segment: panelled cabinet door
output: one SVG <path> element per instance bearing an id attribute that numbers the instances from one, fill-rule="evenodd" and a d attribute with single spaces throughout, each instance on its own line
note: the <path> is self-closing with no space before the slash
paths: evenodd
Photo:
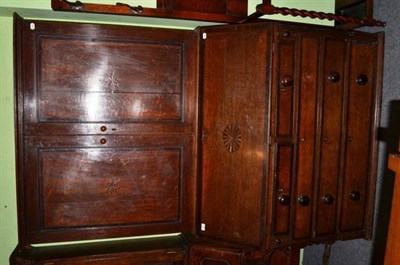
<path id="1" fill-rule="evenodd" d="M 265 218 L 264 214 L 266 177 L 264 156 L 266 148 L 268 121 L 268 69 L 267 65 L 270 54 L 270 27 L 264 24 L 263 26 L 234 26 L 211 28 L 204 28 L 201 33 L 202 81 L 202 140 L 200 221 L 199 228 L 200 234 L 209 237 L 216 238 L 245 245 L 260 246 L 264 239 Z"/>
<path id="2" fill-rule="evenodd" d="M 182 213 L 183 201 L 188 195 L 186 190 L 183 194 L 179 187 L 187 185 L 184 176 L 190 175 L 189 165 L 192 141 L 191 137 L 156 135 L 149 136 L 137 135 L 133 136 L 64 136 L 52 137 L 46 136 L 25 138 L 26 171 L 25 192 L 30 195 L 29 206 L 26 210 L 27 224 L 27 236 L 30 242 L 72 241 L 78 238 L 97 238 L 100 228 L 103 237 L 147 234 L 149 229 L 155 234 L 170 230 L 190 229 L 190 227 L 184 228 L 181 220 L 186 220 L 191 218 L 186 211 Z"/>
<path id="3" fill-rule="evenodd" d="M 19 171 L 18 182 L 21 244 L 167 233 L 183 231 L 193 231 L 195 211 L 195 152 L 197 129 L 196 121 L 197 83 L 197 42 L 194 32 L 132 27 L 18 20 L 16 39 L 17 70 Z"/>
<path id="4" fill-rule="evenodd" d="M 327 238 L 332 240 L 370 236 L 374 196 L 375 192 L 377 145 L 376 133 L 379 119 L 380 81 L 382 62 L 382 35 L 343 32 L 331 30 L 307 30 L 307 27 L 277 26 L 275 31 L 271 97 L 271 146 L 269 170 L 270 195 L 272 199 L 268 205 L 270 231 L 268 245 L 276 247 L 295 242 L 320 242 Z"/>

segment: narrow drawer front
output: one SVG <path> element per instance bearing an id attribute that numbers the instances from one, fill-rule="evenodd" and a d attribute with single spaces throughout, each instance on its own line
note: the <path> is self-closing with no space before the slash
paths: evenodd
<path id="1" fill-rule="evenodd" d="M 275 66 L 277 70 L 276 83 L 277 97 L 276 101 L 277 105 L 276 122 L 276 126 L 275 133 L 276 137 L 291 137 L 293 134 L 293 118 L 294 98 L 295 90 L 294 92 L 295 78 L 295 41 L 290 38 L 288 39 L 282 36 L 279 40 L 276 48 L 277 50 L 277 61 Z"/>
<path id="2" fill-rule="evenodd" d="M 293 160 L 293 145 L 289 144 L 277 144 L 275 158 L 275 160 L 274 187 L 275 192 L 274 197 L 274 211 L 273 230 L 275 236 L 285 236 L 289 235 L 290 229 L 290 215 L 292 207 L 292 201 L 293 201 L 291 189 L 292 184 Z"/>
<path id="3" fill-rule="evenodd" d="M 344 84 L 344 68 L 346 52 L 346 46 L 344 40 L 329 39 L 325 39 L 324 50 L 324 70 L 322 74 L 323 81 L 322 122 L 321 148 L 320 152 L 319 187 L 317 209 L 316 235 L 334 234 L 336 230 L 337 208 L 338 194 L 340 171 L 341 143 L 343 108 Z"/>
<path id="4" fill-rule="evenodd" d="M 344 172 L 344 182 L 342 198 L 342 207 L 340 229 L 342 231 L 363 230 L 366 216 L 366 207 L 369 181 L 370 167 L 370 156 L 371 152 L 369 143 L 371 135 L 373 109 L 374 89 L 375 82 L 373 73 L 374 61 L 376 61 L 376 47 L 370 43 L 353 42 L 351 46 L 349 83 L 348 98 L 348 106 L 346 140 L 346 148 Z"/>
<path id="5" fill-rule="evenodd" d="M 314 189 L 313 189 L 315 158 L 315 146 L 317 119 L 318 83 L 319 43 L 319 39 L 314 37 L 303 37 L 300 39 L 301 47 L 301 71 L 300 75 L 298 125 L 297 154 L 296 198 L 295 216 L 294 227 L 294 236 L 296 239 L 309 238 L 311 235 L 313 200 Z"/>

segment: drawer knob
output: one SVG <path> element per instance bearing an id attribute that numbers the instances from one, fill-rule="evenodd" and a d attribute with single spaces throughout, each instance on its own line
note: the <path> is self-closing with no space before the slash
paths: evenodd
<path id="1" fill-rule="evenodd" d="M 310 199 L 309 197 L 305 195 L 300 195 L 302 196 L 298 197 L 298 203 L 302 206 L 308 206 L 310 203 Z"/>
<path id="2" fill-rule="evenodd" d="M 108 141 L 104 138 L 103 137 L 100 141 L 101 144 L 106 144 L 107 142 Z"/>
<path id="3" fill-rule="evenodd" d="M 286 87 L 289 86 L 293 85 L 293 77 L 289 75 L 286 75 L 282 77 L 281 82 L 282 86 Z"/>
<path id="4" fill-rule="evenodd" d="M 332 205 L 334 202 L 334 197 L 332 196 L 333 195 L 328 194 L 324 195 L 322 199 L 324 204 L 328 205 Z"/>
<path id="5" fill-rule="evenodd" d="M 349 194 L 350 199 L 353 201 L 359 201 L 361 197 L 361 195 L 359 191 L 351 191 Z"/>
<path id="6" fill-rule="evenodd" d="M 334 71 L 330 73 L 328 77 L 328 80 L 333 83 L 336 83 L 340 81 L 340 74 L 337 72 Z"/>
<path id="7" fill-rule="evenodd" d="M 105 132 L 107 129 L 107 127 L 105 126 L 101 126 L 100 130 L 103 132 Z"/>
<path id="8" fill-rule="evenodd" d="M 360 85 L 364 85 L 368 82 L 368 78 L 367 75 L 363 74 L 361 75 L 359 75 L 356 79 L 357 84 Z"/>
<path id="9" fill-rule="evenodd" d="M 284 194 L 285 195 L 280 195 L 278 199 L 279 203 L 284 206 L 286 206 L 290 204 L 290 197 L 288 195 Z"/>

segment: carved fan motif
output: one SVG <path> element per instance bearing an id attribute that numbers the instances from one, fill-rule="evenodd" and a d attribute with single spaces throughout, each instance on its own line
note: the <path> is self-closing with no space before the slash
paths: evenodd
<path id="1" fill-rule="evenodd" d="M 241 143 L 241 135 L 240 128 L 235 124 L 231 124 L 227 126 L 223 132 L 222 140 L 225 147 L 229 152 L 233 152 L 237 151 L 240 147 Z"/>

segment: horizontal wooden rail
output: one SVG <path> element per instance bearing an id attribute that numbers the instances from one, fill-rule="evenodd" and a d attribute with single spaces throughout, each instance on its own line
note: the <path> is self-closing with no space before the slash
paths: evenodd
<path id="1" fill-rule="evenodd" d="M 370 18 L 359 19 L 357 18 L 329 13 L 319 12 L 315 11 L 311 11 L 300 9 L 291 8 L 283 7 L 276 7 L 271 4 L 264 3 L 257 6 L 256 8 L 256 12 L 243 21 L 244 23 L 250 19 L 255 19 L 256 17 L 260 17 L 264 15 L 279 14 L 286 16 L 286 15 L 290 15 L 295 17 L 299 16 L 301 17 L 308 18 L 334 21 L 344 23 L 348 23 L 357 24 L 363 26 L 373 26 L 384 27 L 386 26 L 386 22 L 381 21 Z"/>
<path id="2" fill-rule="evenodd" d="M 244 19 L 245 17 L 228 16 L 223 14 L 213 13 L 206 13 L 189 11 L 173 10 L 161 8 L 145 8 L 141 6 L 133 6 L 122 3 L 118 3 L 114 5 L 108 4 L 102 4 L 84 3 L 80 1 L 75 2 L 64 0 L 51 0 L 51 8 L 56 11 L 78 12 L 87 13 L 109 14 L 118 15 L 127 15 L 143 17 L 150 17 L 163 18 L 192 20 L 216 22 L 237 23 Z"/>
<path id="3" fill-rule="evenodd" d="M 376 20 L 372 18 L 368 18 L 360 19 L 336 14 L 282 7 L 276 7 L 266 1 L 256 7 L 256 12 L 245 18 L 243 17 L 234 17 L 221 14 L 186 11 L 172 10 L 160 8 L 144 8 L 141 6 L 132 6 L 122 3 L 118 3 L 114 5 L 104 4 L 92 4 L 79 1 L 74 2 L 66 0 L 52 0 L 51 4 L 53 10 L 60 11 L 67 11 L 93 13 L 125 15 L 132 15 L 146 17 L 152 17 L 178 19 L 185 19 L 216 22 L 236 23 L 240 23 L 248 22 L 264 15 L 276 14 L 296 16 L 323 19 L 345 23 L 350 23 L 363 26 L 377 26 L 382 27 L 386 26 L 386 22 Z"/>

